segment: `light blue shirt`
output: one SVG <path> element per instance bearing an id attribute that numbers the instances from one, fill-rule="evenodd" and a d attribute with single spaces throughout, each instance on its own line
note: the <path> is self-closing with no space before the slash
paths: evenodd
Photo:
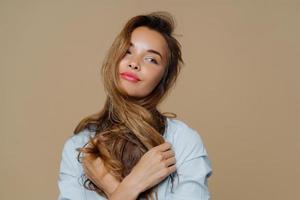
<path id="1" fill-rule="evenodd" d="M 165 141 L 170 142 L 175 153 L 176 165 L 178 176 L 174 176 L 173 188 L 171 192 L 172 183 L 170 177 L 168 177 L 158 184 L 157 190 L 158 194 L 158 200 L 206 200 L 210 199 L 210 193 L 208 189 L 208 177 L 210 177 L 212 173 L 211 163 L 209 159 L 200 134 L 195 130 L 182 121 L 178 119 L 167 118 L 167 126 L 164 135 Z M 62 153 L 58 183 L 60 193 L 58 199 L 61 200 L 104 200 L 107 199 L 97 194 L 96 192 L 85 189 L 82 185 L 82 181 L 81 176 L 83 172 L 82 164 L 77 161 L 77 154 L 76 148 L 81 147 L 89 141 L 89 136 L 93 136 L 95 133 L 91 132 L 86 128 L 76 135 L 72 135 L 65 143 Z"/>

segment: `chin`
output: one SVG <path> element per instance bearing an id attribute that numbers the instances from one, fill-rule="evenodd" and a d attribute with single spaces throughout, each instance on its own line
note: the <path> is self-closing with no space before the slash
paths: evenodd
<path id="1" fill-rule="evenodd" d="M 130 97 L 138 98 L 142 98 L 146 96 L 147 95 L 142 94 L 138 94 L 135 92 L 130 92 L 126 91 Z"/>
<path id="2" fill-rule="evenodd" d="M 141 95 L 133 93 L 129 93 L 129 96 L 137 98 L 140 98 L 144 96 L 142 95 Z"/>

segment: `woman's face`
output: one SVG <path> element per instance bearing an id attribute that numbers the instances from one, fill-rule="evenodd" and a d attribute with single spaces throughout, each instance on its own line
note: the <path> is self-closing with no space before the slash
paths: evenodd
<path id="1" fill-rule="evenodd" d="M 138 97 L 144 97 L 151 93 L 151 92 L 159 82 L 163 76 L 166 68 L 167 58 L 167 44 L 163 36 L 159 32 L 152 30 L 144 26 L 142 26 L 135 29 L 134 30 L 131 35 L 131 44 L 126 54 L 122 59 L 119 64 L 119 74 L 121 87 L 131 96 Z"/>

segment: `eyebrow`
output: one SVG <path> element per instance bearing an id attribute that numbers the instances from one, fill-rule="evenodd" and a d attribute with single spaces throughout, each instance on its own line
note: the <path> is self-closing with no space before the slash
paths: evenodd
<path id="1" fill-rule="evenodd" d="M 162 55 L 157 51 L 152 49 L 148 49 L 147 52 L 153 53 L 158 55 L 158 57 L 159 55 L 162 60 Z M 129 45 L 134 47 L 134 44 L 133 43 L 129 43 L 131 44 Z"/>

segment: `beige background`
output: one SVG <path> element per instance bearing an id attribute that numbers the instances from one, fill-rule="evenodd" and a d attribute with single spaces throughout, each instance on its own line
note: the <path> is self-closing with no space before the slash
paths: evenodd
<path id="1" fill-rule="evenodd" d="M 299 75 L 300 35 L 299 21 L 300 17 L 300 1 L 232 1 L 140 1 L 94 0 L 26 1 L 0 0 L 0 15 L 1 117 L 1 135 L 0 200 L 35 199 L 52 200 L 58 197 L 57 181 L 62 145 L 71 134 L 80 119 L 102 108 L 105 98 L 99 75 L 100 64 L 115 36 L 130 17 L 147 11 L 164 10 L 171 12 L 176 18 L 178 23 L 177 34 L 183 34 L 179 39 L 183 47 L 183 54 L 186 64 L 174 90 L 161 107 L 163 111 L 171 111 L 177 113 L 179 118 L 198 130 L 202 136 L 213 167 L 213 175 L 208 181 L 213 200 L 241 200 L 265 199 L 269 200 L 300 199 L 299 185 L 300 173 L 299 145 L 300 87 Z"/>

